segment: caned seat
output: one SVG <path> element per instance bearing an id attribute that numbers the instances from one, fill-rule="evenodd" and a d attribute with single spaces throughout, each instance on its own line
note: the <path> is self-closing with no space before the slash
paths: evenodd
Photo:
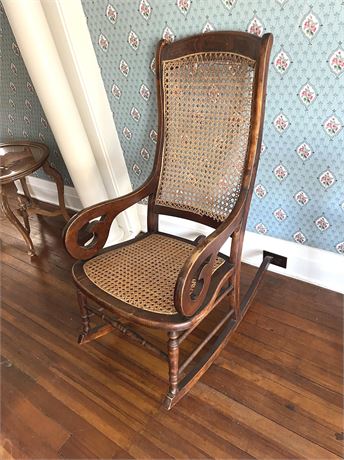
<path id="1" fill-rule="evenodd" d="M 186 260 L 191 254 L 195 246 L 188 241 L 161 234 L 146 234 L 142 238 L 106 252 L 86 262 L 83 266 L 86 276 L 99 288 L 114 297 L 136 308 L 160 314 L 171 315 L 177 314 L 174 304 L 174 291 L 177 277 Z M 225 260 L 218 256 L 214 269 L 218 269 Z"/>
<path id="2" fill-rule="evenodd" d="M 246 294 L 240 297 L 241 256 L 246 223 L 257 170 L 261 146 L 268 64 L 272 42 L 272 34 L 265 34 L 262 38 L 243 32 L 210 32 L 170 43 L 160 41 L 156 55 L 156 76 L 159 123 L 155 159 L 152 173 L 145 183 L 128 195 L 91 206 L 72 218 L 65 230 L 65 244 L 68 251 L 78 261 L 73 268 L 83 326 L 79 344 L 95 340 L 116 329 L 166 360 L 169 365 L 169 388 L 163 403 L 168 410 L 185 395 L 216 358 L 246 313 L 271 259 L 265 257 Z M 122 211 L 148 197 L 147 233 L 128 241 L 103 250 L 113 221 Z M 161 214 L 183 218 L 209 226 L 214 230 L 206 237 L 201 237 L 192 242 L 159 232 L 159 218 Z M 184 361 L 180 363 L 180 347 L 189 334 L 219 305 L 219 323 L 211 322 L 211 330 Z M 130 326 L 154 327 L 167 333 L 167 352 L 161 350 Z M 229 257 L 219 251 L 230 237 L 231 243 Z M 94 314 L 97 320 L 92 326 Z"/>

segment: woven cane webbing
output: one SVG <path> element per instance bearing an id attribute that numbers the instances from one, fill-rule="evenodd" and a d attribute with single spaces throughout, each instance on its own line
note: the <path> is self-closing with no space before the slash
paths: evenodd
<path id="1" fill-rule="evenodd" d="M 110 251 L 87 261 L 84 265 L 85 274 L 98 287 L 112 296 L 137 308 L 162 314 L 177 314 L 174 305 L 174 290 L 178 275 L 184 263 L 195 247 L 186 242 L 158 234 L 152 234 L 142 239 Z M 223 263 L 223 259 L 218 257 L 216 263 L 215 270 Z"/>
<path id="2" fill-rule="evenodd" d="M 163 62 L 163 89 L 165 100 L 164 112 L 165 126 L 162 169 L 155 204 L 193 212 L 200 215 L 205 215 L 222 222 L 232 210 L 239 196 L 246 156 L 250 124 L 254 69 L 254 60 L 233 53 L 217 52 L 191 54 L 178 59 Z"/>

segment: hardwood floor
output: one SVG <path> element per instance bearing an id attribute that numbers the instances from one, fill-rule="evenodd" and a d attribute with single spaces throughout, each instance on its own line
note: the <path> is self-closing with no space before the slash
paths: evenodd
<path id="1" fill-rule="evenodd" d="M 160 405 L 167 386 L 165 363 L 115 332 L 95 342 L 82 346 L 76 344 L 80 322 L 75 292 L 70 273 L 73 261 L 64 251 L 60 236 L 63 225 L 63 218 L 41 218 L 31 217 L 32 237 L 39 256 L 30 260 L 20 235 L 5 219 L 1 218 L 2 259 L 1 412 L 1 458 L 59 458 L 68 459 L 91 458 L 185 458 L 334 459 L 343 456 L 342 375 L 342 320 L 343 296 L 302 282 L 269 273 L 251 309 L 219 358 L 185 398 L 169 413 Z M 204 325 L 185 345 L 186 349 L 193 347 L 208 325 Z M 243 290 L 255 271 L 246 265 L 243 271 Z M 162 335 L 146 330 L 152 340 L 162 345 Z"/>

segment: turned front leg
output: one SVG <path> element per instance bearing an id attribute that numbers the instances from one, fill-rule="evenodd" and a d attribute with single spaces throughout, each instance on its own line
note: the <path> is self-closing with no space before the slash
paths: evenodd
<path id="1" fill-rule="evenodd" d="M 89 312 L 87 308 L 87 298 L 79 289 L 77 292 L 77 297 L 79 305 L 81 318 L 83 327 L 82 332 L 79 336 L 78 341 L 79 344 L 83 343 L 87 337 L 90 329 L 90 317 Z"/>
<path id="2" fill-rule="evenodd" d="M 178 332 L 172 331 L 168 333 L 169 338 L 168 343 L 168 348 L 169 370 L 169 396 L 174 397 L 178 392 L 178 382 L 179 360 L 179 351 Z"/>

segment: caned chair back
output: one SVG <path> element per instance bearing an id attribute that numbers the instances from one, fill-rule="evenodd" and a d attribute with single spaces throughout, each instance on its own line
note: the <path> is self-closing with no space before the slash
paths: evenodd
<path id="1" fill-rule="evenodd" d="M 155 202 L 157 206 L 168 208 L 206 217 L 218 223 L 223 221 L 230 214 L 238 199 L 241 190 L 248 150 L 255 76 L 256 61 L 250 57 L 229 51 L 201 51 L 188 54 L 172 59 L 161 60 L 160 92 L 161 90 L 163 127 L 161 151 L 161 167 Z"/>

